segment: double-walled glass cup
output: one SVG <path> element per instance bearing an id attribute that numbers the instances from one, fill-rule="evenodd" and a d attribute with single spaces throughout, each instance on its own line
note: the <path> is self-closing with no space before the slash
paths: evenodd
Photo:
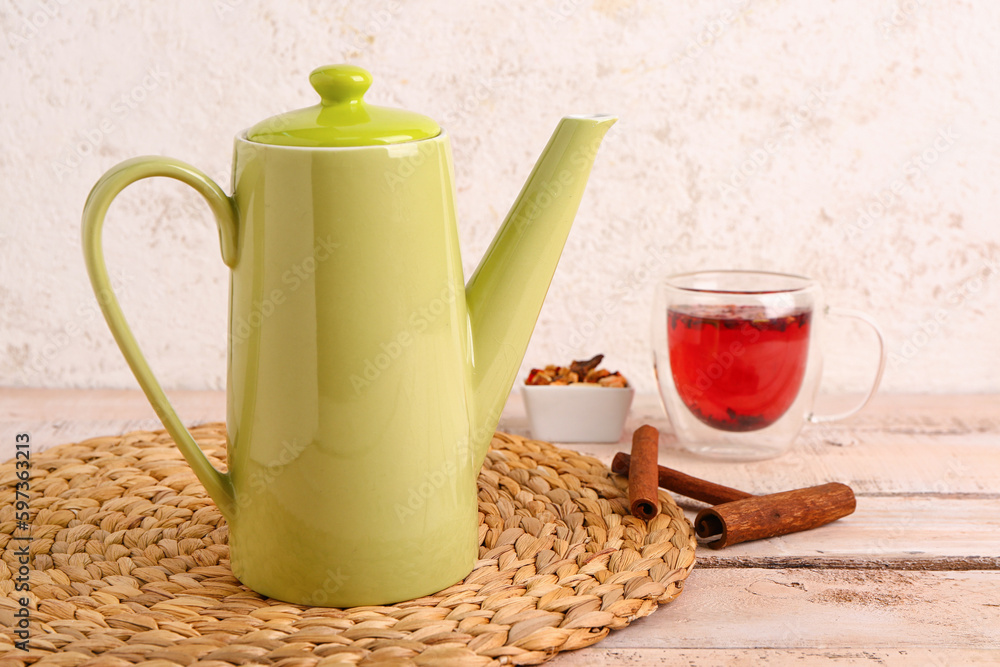
<path id="1" fill-rule="evenodd" d="M 826 306 L 820 285 L 812 279 L 793 275 L 750 271 L 706 271 L 669 276 L 657 287 L 652 326 L 655 371 L 661 397 L 680 444 L 691 452 L 711 457 L 735 460 L 767 459 L 786 452 L 805 423 L 831 421 L 851 416 L 867 404 L 876 391 L 884 369 L 886 355 L 882 334 L 876 322 L 863 312 Z M 827 315 L 857 318 L 874 329 L 879 347 L 879 365 L 870 389 L 859 404 L 845 413 L 816 416 L 812 410 L 822 373 L 821 335 Z"/>

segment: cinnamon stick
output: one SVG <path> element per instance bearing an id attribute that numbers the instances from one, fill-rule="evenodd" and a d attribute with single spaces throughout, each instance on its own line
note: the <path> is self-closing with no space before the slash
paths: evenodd
<path id="1" fill-rule="evenodd" d="M 838 482 L 784 492 L 759 496 L 697 478 L 663 466 L 658 466 L 658 483 L 660 487 L 716 506 L 700 511 L 695 520 L 695 531 L 700 538 L 708 538 L 718 535 L 718 539 L 707 542 L 708 546 L 716 549 L 747 541 L 783 535 L 818 527 L 853 513 L 856 507 L 856 500 L 851 488 Z M 612 461 L 612 472 L 631 477 L 631 456 L 619 451 Z"/>
<path id="2" fill-rule="evenodd" d="M 646 521 L 650 521 L 659 514 L 657 469 L 659 434 L 657 429 L 649 425 L 642 425 L 633 434 L 631 453 L 632 472 L 628 480 L 628 489 L 630 509 L 632 514 Z"/>
<path id="3" fill-rule="evenodd" d="M 694 523 L 697 536 L 704 538 L 720 535 L 718 539 L 708 542 L 708 546 L 717 549 L 743 542 L 788 534 L 821 526 L 848 515 L 855 511 L 856 501 L 852 489 L 842 483 L 829 483 L 822 485 L 761 496 L 754 496 L 717 505 L 699 512 Z"/>
<path id="4" fill-rule="evenodd" d="M 745 498 L 752 497 L 752 494 L 694 477 L 664 466 L 658 466 L 658 485 L 663 488 L 691 498 L 715 505 Z M 630 455 L 620 451 L 614 457 L 611 468 L 614 473 L 630 477 Z"/>

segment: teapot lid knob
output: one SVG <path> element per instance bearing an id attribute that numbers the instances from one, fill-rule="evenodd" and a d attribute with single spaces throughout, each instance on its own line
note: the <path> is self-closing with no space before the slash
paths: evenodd
<path id="1" fill-rule="evenodd" d="M 380 146 L 432 138 L 441 134 L 441 127 L 428 117 L 412 112 L 369 104 L 362 98 L 372 83 L 372 74 L 360 67 L 342 64 L 319 67 L 309 74 L 309 82 L 322 99 L 318 104 L 277 115 L 259 122 L 246 131 L 246 138 L 255 143 L 318 148 L 339 147 Z"/>
<path id="2" fill-rule="evenodd" d="M 309 79 L 311 85 L 321 97 L 324 105 L 332 105 L 361 102 L 363 96 L 372 83 L 372 76 L 368 71 L 360 67 L 349 65 L 333 65 L 318 68 L 311 72 Z"/>

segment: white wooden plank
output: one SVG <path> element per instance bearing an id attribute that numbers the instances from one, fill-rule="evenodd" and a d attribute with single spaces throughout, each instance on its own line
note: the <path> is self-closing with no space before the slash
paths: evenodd
<path id="1" fill-rule="evenodd" d="M 658 463 L 691 475 L 757 494 L 766 494 L 836 481 L 848 484 L 859 495 L 912 495 L 924 493 L 943 495 L 968 495 L 1000 497 L 1000 434 L 976 434 L 960 436 L 937 436 L 913 435 L 889 440 L 884 434 L 857 435 L 858 443 L 848 448 L 820 447 L 804 438 L 788 454 L 772 460 L 757 462 L 722 462 L 704 459 L 681 450 L 674 444 L 672 435 L 663 435 Z M 616 445 L 573 444 L 565 446 L 594 456 L 609 465 L 616 451 L 628 451 L 630 444 Z"/>
<path id="2" fill-rule="evenodd" d="M 678 445 L 655 397 L 637 396 L 622 438 L 618 444 L 574 444 L 565 446 L 593 455 L 609 465 L 616 451 L 629 451 L 631 431 L 642 423 L 650 423 L 662 431 L 659 463 L 689 474 L 757 494 L 765 494 L 835 481 L 846 483 L 859 495 L 884 494 L 911 495 L 925 493 L 944 495 L 965 494 L 1000 498 L 1000 396 L 911 396 L 878 397 L 871 410 L 844 422 L 825 425 L 807 425 L 787 455 L 761 462 L 724 462 L 702 458 L 685 451 Z M 528 421 L 521 416 L 518 396 L 512 395 L 502 426 L 508 431 L 528 435 Z"/>
<path id="3" fill-rule="evenodd" d="M 886 651 L 903 647 L 973 649 L 997 649 L 1000 645 L 1000 572 L 926 572 L 833 569 L 829 570 L 703 569 L 694 568 L 680 597 L 647 617 L 607 637 L 600 645 L 606 649 L 877 649 Z"/>
<path id="4" fill-rule="evenodd" d="M 15 433 L 30 433 L 34 451 L 41 451 L 53 446 L 104 435 L 114 435 L 142 429 L 159 430 L 163 427 L 142 392 L 135 390 L 68 390 L 0 388 L 0 461 L 13 457 Z M 178 391 L 167 394 L 186 425 L 225 420 L 225 393 L 213 391 Z"/>
<path id="5" fill-rule="evenodd" d="M 843 567 L 930 569 L 1000 569 L 1000 499 L 964 499 L 918 496 L 914 497 L 860 497 L 854 514 L 814 530 L 763 540 L 734 545 L 718 550 L 700 547 L 696 555 L 701 566 L 776 567 L 817 565 Z"/>
<path id="6" fill-rule="evenodd" d="M 675 442 L 655 396 L 637 396 L 622 441 L 616 445 L 567 445 L 609 462 L 616 451 L 628 449 L 627 435 L 640 423 L 651 422 L 664 432 L 660 462 L 692 474 L 760 494 L 834 481 L 848 483 L 858 495 L 931 493 L 941 495 L 967 494 L 1000 498 L 1000 396 L 880 396 L 867 411 L 849 421 L 832 425 L 807 427 L 790 453 L 775 460 L 751 463 L 729 463 L 706 460 L 681 451 Z M 134 390 L 57 390 L 0 388 L 0 456 L 5 460 L 13 454 L 13 433 L 29 431 L 40 449 L 93 436 L 121 433 L 140 428 L 157 429 L 161 427 L 141 392 Z M 187 424 L 225 419 L 225 392 L 170 392 L 176 408 Z M 501 429 L 524 434 L 528 431 L 519 392 L 513 393 L 501 421 Z"/>
<path id="7" fill-rule="evenodd" d="M 958 435 L 979 432 L 1000 433 L 1000 394 L 941 395 L 925 394 L 878 394 L 864 410 L 849 419 L 824 425 L 821 430 L 831 432 L 864 432 L 873 430 L 908 435 L 916 434 L 933 435 L 951 434 Z M 642 394 L 635 397 L 631 410 L 628 425 L 633 429 L 641 423 L 657 423 L 667 431 L 671 430 L 658 396 L 654 394 Z M 520 393 L 516 389 L 510 396 L 505 411 L 505 423 L 512 432 L 524 434 L 529 427 Z M 834 412 L 854 405 L 858 396 L 822 396 L 822 405 L 818 403 L 816 410 L 820 413 Z"/>
<path id="8" fill-rule="evenodd" d="M 941 648 L 934 649 L 905 647 L 886 649 L 678 649 L 606 649 L 601 643 L 595 647 L 561 654 L 546 664 L 552 667 L 606 667 L 610 665 L 630 666 L 697 667 L 742 667 L 762 665 L 792 665 L 800 667 L 951 667 L 1000 664 L 1000 650 Z"/>

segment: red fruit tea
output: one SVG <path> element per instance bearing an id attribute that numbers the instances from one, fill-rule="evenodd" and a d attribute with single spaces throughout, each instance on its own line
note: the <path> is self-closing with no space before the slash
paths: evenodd
<path id="1" fill-rule="evenodd" d="M 809 309 L 790 312 L 780 317 L 770 317 L 761 306 L 678 306 L 667 311 L 667 334 L 670 363 L 674 384 L 684 404 L 702 422 L 717 429 L 736 432 L 759 430 L 768 427 L 782 417 L 797 397 L 805 372 L 808 354 L 811 314 Z"/>

